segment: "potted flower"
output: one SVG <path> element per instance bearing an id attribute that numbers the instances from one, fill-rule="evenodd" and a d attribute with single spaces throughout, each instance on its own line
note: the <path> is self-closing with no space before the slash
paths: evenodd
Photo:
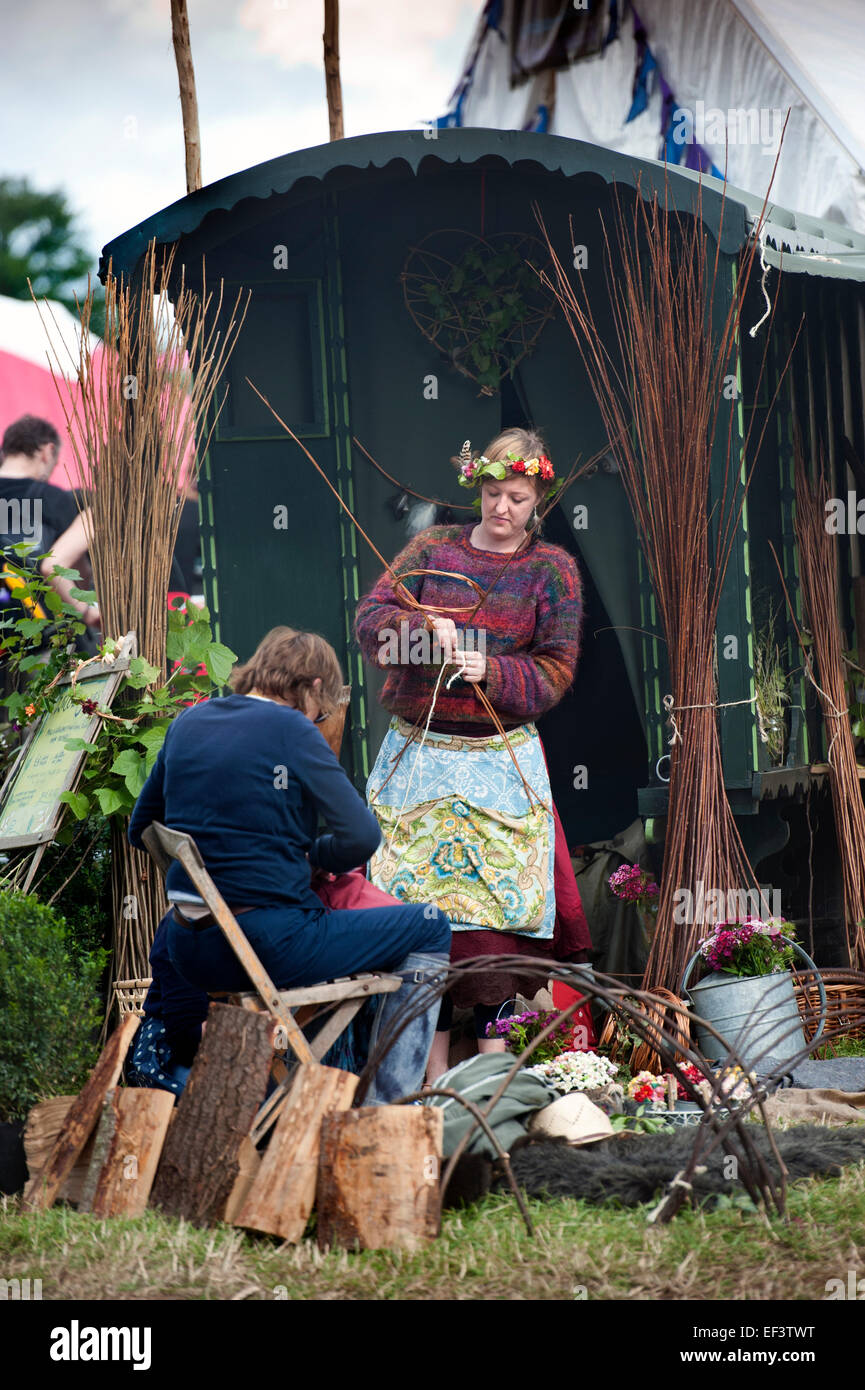
<path id="1" fill-rule="evenodd" d="M 822 1032 L 826 1003 L 824 985 L 816 967 L 795 939 L 795 925 L 777 917 L 764 921 L 751 915 L 739 921 L 721 921 L 699 944 L 699 949 L 687 965 L 679 993 L 689 998 L 697 1015 L 695 1042 L 709 1062 L 722 1062 L 732 1048 L 738 1052 L 746 1069 L 764 1076 L 784 1072 L 795 1058 L 805 1054 L 807 1047 L 790 969 L 797 953 L 814 972 L 821 1000 L 821 1021 L 811 1045 L 815 1044 Z M 687 990 L 691 970 L 700 961 L 705 976 Z M 710 1024 L 720 1038 L 700 1024 Z"/>
<path id="2" fill-rule="evenodd" d="M 486 1031 L 487 1037 L 503 1039 L 507 1050 L 515 1055 L 521 1055 L 540 1033 L 560 1015 L 558 1010 L 530 1010 L 500 1018 L 487 1025 Z M 573 1048 L 575 1028 L 573 1018 L 564 1018 L 542 1043 L 531 1054 L 534 1061 L 538 1063 L 548 1061 Z"/>

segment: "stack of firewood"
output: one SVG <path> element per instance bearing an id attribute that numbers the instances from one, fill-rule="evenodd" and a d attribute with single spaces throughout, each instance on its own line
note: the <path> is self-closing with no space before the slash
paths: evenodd
<path id="1" fill-rule="evenodd" d="M 25 1209 L 44 1210 L 60 1199 L 76 1202 L 79 1210 L 101 1217 L 140 1217 L 148 1205 L 201 1226 L 223 1221 L 292 1242 L 301 1241 L 313 1208 L 317 1207 L 317 1240 L 322 1247 L 414 1249 L 439 1234 L 442 1111 L 424 1106 L 381 1106 L 351 1109 L 358 1078 L 350 1073 L 312 1063 L 297 1066 L 275 1123 L 264 1133 L 261 1114 L 273 1068 L 285 1070 L 276 1052 L 280 1031 L 270 1015 L 214 1002 L 189 1078 L 179 1101 L 168 1091 L 120 1086 L 123 1065 L 140 1019 L 128 1014 L 106 1045 L 81 1094 L 44 1101 L 30 1113 L 25 1139 L 30 1179 L 24 1194 Z"/>

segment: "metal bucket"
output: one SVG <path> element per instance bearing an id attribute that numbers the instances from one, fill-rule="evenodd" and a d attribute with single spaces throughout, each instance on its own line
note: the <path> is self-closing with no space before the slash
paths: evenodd
<path id="1" fill-rule="evenodd" d="M 739 1054 L 744 1070 L 763 1076 L 783 1074 L 794 1060 L 815 1047 L 823 1031 L 826 1015 L 826 996 L 824 982 L 812 960 L 797 943 L 791 943 L 816 976 L 821 1008 L 819 1024 L 810 1045 L 806 1041 L 791 975 L 786 971 L 768 975 L 740 977 L 717 972 L 686 990 L 691 970 L 700 958 L 699 952 L 688 962 L 680 988 L 680 995 L 687 995 L 696 1014 L 720 1034 L 720 1039 L 696 1023 L 696 1047 L 709 1062 L 722 1063 L 731 1049 Z"/>

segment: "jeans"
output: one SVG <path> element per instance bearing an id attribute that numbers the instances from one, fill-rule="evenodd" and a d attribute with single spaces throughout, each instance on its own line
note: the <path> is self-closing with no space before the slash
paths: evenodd
<path id="1" fill-rule="evenodd" d="M 451 934 L 449 918 L 431 906 L 421 904 L 378 908 L 313 912 L 285 907 L 256 907 L 237 918 L 244 934 L 278 989 L 288 989 L 365 971 L 385 971 L 402 975 L 405 984 L 398 992 L 381 996 L 370 1045 L 385 1039 L 401 1012 L 429 995 L 430 1003 L 400 1034 L 378 1068 L 367 1097 L 368 1104 L 387 1104 L 421 1087 L 438 1011 L 438 999 L 431 989 L 431 981 L 448 966 Z M 217 924 L 196 932 L 179 925 L 170 913 L 167 920 L 167 946 L 173 966 L 188 982 L 210 992 L 250 990 L 250 982 Z"/>

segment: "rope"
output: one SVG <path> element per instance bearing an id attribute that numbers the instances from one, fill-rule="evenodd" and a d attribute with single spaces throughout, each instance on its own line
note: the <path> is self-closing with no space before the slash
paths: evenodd
<path id="1" fill-rule="evenodd" d="M 756 695 L 742 700 L 727 702 L 712 702 L 700 704 L 680 705 L 675 705 L 673 694 L 668 694 L 663 697 L 663 707 L 668 716 L 668 721 L 673 732 L 672 736 L 668 743 L 669 748 L 683 740 L 674 715 L 674 710 L 680 712 L 699 709 L 713 709 L 717 710 L 745 705 L 753 704 L 760 698 Z M 757 704 L 756 712 L 759 731 L 762 743 L 768 742 L 768 735 L 763 717 Z"/>
<path id="2" fill-rule="evenodd" d="M 765 259 L 765 230 L 761 229 L 758 236 L 760 251 L 760 262 L 762 273 L 760 288 L 766 304 L 766 308 L 762 316 L 758 321 L 748 332 L 753 339 L 760 327 L 771 314 L 772 306 L 766 288 L 766 283 L 769 271 L 769 266 Z"/>
<path id="3" fill-rule="evenodd" d="M 823 715 L 825 719 L 834 719 L 839 720 L 850 714 L 849 707 L 840 711 L 832 699 L 822 689 L 817 682 L 812 672 L 810 659 L 806 656 L 803 666 L 804 672 L 826 705 L 832 706 L 830 710 L 823 707 Z M 841 728 L 838 726 L 830 741 L 827 753 L 827 761 L 831 766 L 833 748 L 841 733 Z"/>

